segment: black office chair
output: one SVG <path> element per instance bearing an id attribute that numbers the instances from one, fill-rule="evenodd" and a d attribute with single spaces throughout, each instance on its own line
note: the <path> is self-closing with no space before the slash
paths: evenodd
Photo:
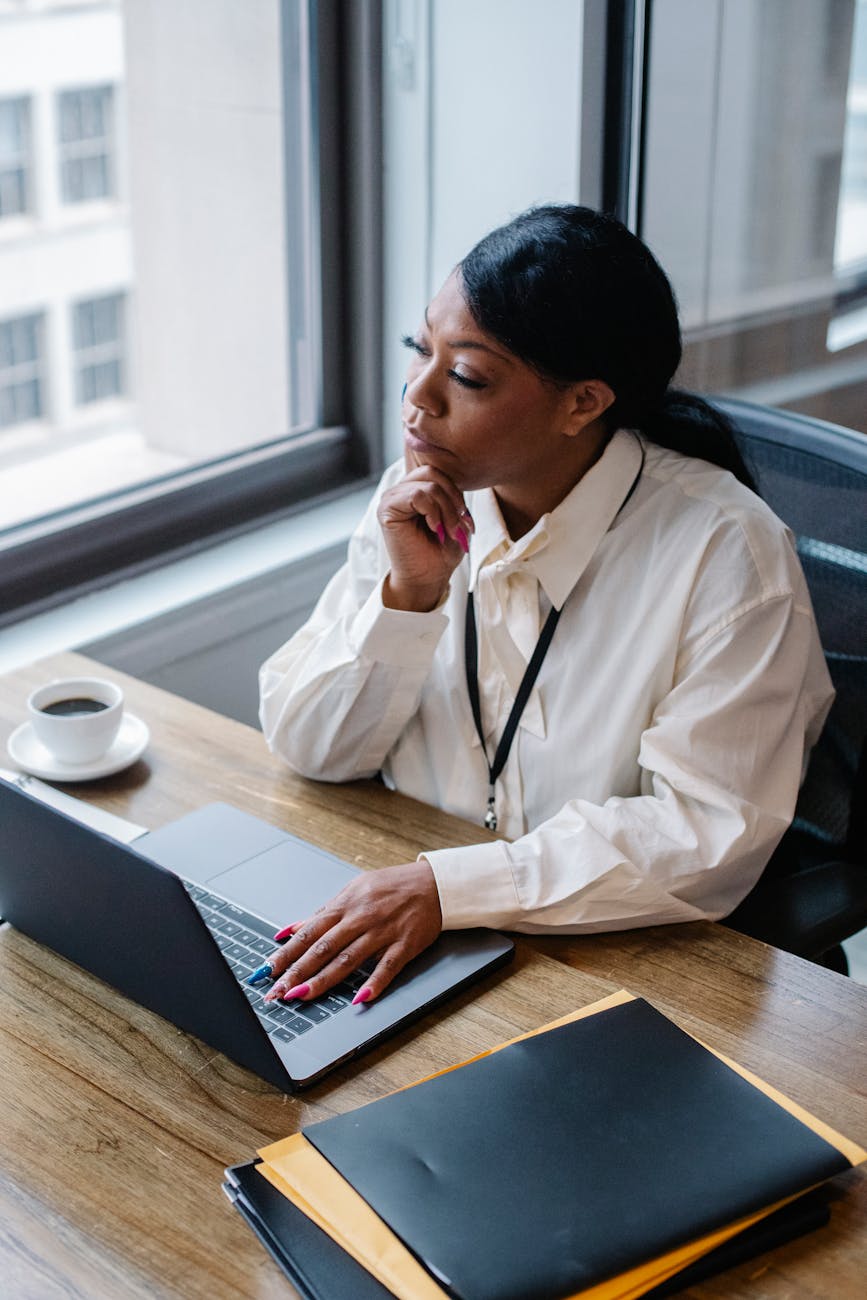
<path id="1" fill-rule="evenodd" d="M 755 888 L 723 924 L 846 974 L 848 969 L 841 942 L 867 926 L 867 436 L 800 415 L 728 398 L 714 402 L 732 420 L 742 452 L 766 502 L 793 530 L 811 594 L 824 650 L 837 695 L 821 738 L 814 750 L 792 823 Z"/>

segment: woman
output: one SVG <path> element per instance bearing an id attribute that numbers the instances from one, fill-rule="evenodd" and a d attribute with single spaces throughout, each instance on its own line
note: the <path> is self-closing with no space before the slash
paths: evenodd
<path id="1" fill-rule="evenodd" d="M 445 282 L 413 337 L 402 409 L 406 459 L 388 470 L 350 545 L 348 562 L 327 588 L 310 620 L 261 670 L 261 720 L 269 745 L 303 775 L 335 782 L 382 773 L 388 786 L 499 829 L 513 841 L 427 852 L 417 862 L 366 873 L 312 918 L 301 918 L 271 964 L 277 977 L 268 997 L 316 997 L 373 954 L 380 957 L 356 1001 L 378 996 L 403 965 L 445 929 L 481 925 L 541 933 L 586 932 L 725 916 L 750 891 L 792 816 L 805 756 L 821 729 L 832 694 L 802 574 L 788 532 L 756 495 L 724 420 L 700 400 L 668 389 L 682 354 L 676 310 L 668 280 L 645 246 L 616 220 L 577 206 L 532 209 L 481 241 Z"/>

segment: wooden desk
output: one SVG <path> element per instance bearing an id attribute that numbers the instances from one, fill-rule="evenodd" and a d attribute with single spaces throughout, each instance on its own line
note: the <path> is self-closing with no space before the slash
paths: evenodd
<path id="1" fill-rule="evenodd" d="M 646 997 L 685 1028 L 755 1071 L 862 1145 L 867 1144 L 867 988 L 711 924 L 692 924 L 600 937 L 519 941 L 516 964 L 297 1098 L 282 1094 L 7 926 L 0 937 L 0 1292 L 11 1299 L 166 1297 L 285 1297 L 292 1290 L 219 1190 L 223 1168 L 306 1123 L 348 1109 L 622 987 Z M 97 671 L 122 683 L 132 710 L 148 721 L 153 739 L 143 759 L 124 774 L 68 791 L 152 828 L 212 799 L 233 802 L 363 866 L 409 860 L 421 849 L 484 840 L 487 832 L 368 783 L 333 788 L 296 779 L 269 755 L 259 733 L 74 655 L 65 655 L 0 679 L 0 746 L 24 716 L 24 697 L 33 686 L 54 676 Z M 849 1300 L 863 1295 L 867 1273 L 867 1174 L 860 1169 L 840 1178 L 832 1225 L 687 1293 L 693 1296 Z"/>

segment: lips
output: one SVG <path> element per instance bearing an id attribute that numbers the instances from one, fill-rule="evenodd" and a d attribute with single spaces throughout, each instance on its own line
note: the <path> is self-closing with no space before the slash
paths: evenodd
<path id="1" fill-rule="evenodd" d="M 428 439 L 420 432 L 411 426 L 404 424 L 404 436 L 407 446 L 413 451 L 418 453 L 441 452 L 447 450 L 429 439 Z"/>

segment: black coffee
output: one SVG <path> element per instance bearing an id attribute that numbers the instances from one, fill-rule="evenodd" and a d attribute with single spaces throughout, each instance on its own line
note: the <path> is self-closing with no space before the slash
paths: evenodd
<path id="1" fill-rule="evenodd" d="M 44 713 L 55 716 L 79 716 L 102 711 L 109 707 L 105 702 L 91 698 L 81 697 L 60 700 L 47 705 L 39 710 Z"/>

